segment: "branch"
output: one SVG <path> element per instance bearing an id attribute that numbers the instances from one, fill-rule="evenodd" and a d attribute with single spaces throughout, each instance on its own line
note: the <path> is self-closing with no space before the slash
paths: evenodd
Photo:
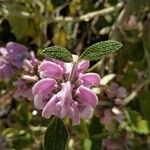
<path id="1" fill-rule="evenodd" d="M 131 92 L 132 93 L 128 95 L 123 101 L 127 104 L 131 102 L 131 101 L 135 99 L 135 98 L 139 93 L 145 85 L 146 84 L 150 83 L 149 82 L 149 79 L 146 80 L 139 85 L 140 86 L 137 86 L 135 90 Z"/>
<path id="2" fill-rule="evenodd" d="M 78 17 L 61 17 L 63 16 L 48 19 L 47 21 L 48 23 L 63 22 L 77 22 L 84 21 L 88 21 L 93 18 L 98 16 L 102 16 L 112 13 L 112 12 L 120 10 L 123 6 L 123 3 L 119 3 L 115 6 L 111 6 L 111 7 L 96 11 L 85 14 Z"/>

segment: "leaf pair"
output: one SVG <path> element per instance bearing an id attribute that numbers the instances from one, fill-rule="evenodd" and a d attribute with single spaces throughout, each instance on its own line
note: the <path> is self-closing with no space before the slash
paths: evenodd
<path id="1" fill-rule="evenodd" d="M 86 49 L 81 55 L 79 58 L 79 60 L 91 60 L 89 61 L 97 60 L 106 55 L 121 48 L 122 46 L 122 44 L 116 41 L 108 40 L 109 41 L 104 41 L 94 44 Z M 54 46 L 46 48 L 40 53 L 46 57 L 54 58 L 62 61 L 68 62 L 72 62 L 73 60 L 72 55 L 66 48 L 59 46 Z"/>

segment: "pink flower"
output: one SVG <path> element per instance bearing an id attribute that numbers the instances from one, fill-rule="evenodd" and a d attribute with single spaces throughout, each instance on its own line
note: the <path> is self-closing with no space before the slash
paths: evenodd
<path id="1" fill-rule="evenodd" d="M 62 90 L 53 96 L 48 102 L 44 108 L 42 114 L 42 116 L 46 118 L 50 118 L 51 115 L 54 115 L 61 118 L 67 117 L 72 118 L 73 122 L 73 125 L 79 124 L 79 113 L 77 107 L 78 103 L 73 100 L 72 93 L 72 89 L 70 81 L 65 82 L 67 83 L 62 83 Z"/>
<path id="2" fill-rule="evenodd" d="M 42 109 L 42 116 L 46 118 L 50 118 L 53 114 L 54 115 L 60 118 L 64 118 L 67 117 L 72 119 L 73 126 L 74 125 L 76 125 L 80 123 L 80 117 L 87 119 L 91 118 L 92 116 L 93 111 L 96 106 L 98 102 L 98 99 L 96 95 L 90 88 L 90 87 L 95 86 L 99 86 L 100 82 L 100 78 L 98 74 L 94 73 L 88 73 L 84 74 L 84 73 L 89 66 L 89 61 L 84 61 L 77 63 L 77 59 L 78 57 L 74 55 L 73 58 L 75 59 L 73 63 L 66 63 L 54 59 L 50 60 L 45 60 L 39 65 L 38 69 L 39 75 L 42 78 L 33 86 L 32 90 L 34 97 L 34 103 L 36 108 L 41 109 Z"/>
<path id="3" fill-rule="evenodd" d="M 81 85 L 84 85 L 88 87 L 95 86 L 99 86 L 100 84 L 100 76 L 98 74 L 94 73 L 84 73 L 86 74 L 81 74 L 79 75 L 79 79 L 78 80 Z"/>
<path id="4" fill-rule="evenodd" d="M 64 72 L 63 73 L 63 68 L 59 65 L 53 62 L 48 61 L 44 60 L 46 61 L 42 61 L 44 62 L 39 66 L 38 71 L 39 69 L 39 74 L 41 78 L 45 78 L 46 77 L 58 79 L 61 77 Z"/>
<path id="5" fill-rule="evenodd" d="M 21 80 L 19 80 L 13 83 L 17 85 L 17 88 L 15 92 L 14 97 L 15 99 L 24 98 L 30 100 L 34 99 L 33 98 L 32 92 L 31 89 L 29 89 L 26 85 L 25 81 L 20 79 Z"/>
<path id="6" fill-rule="evenodd" d="M 95 93 L 90 89 L 82 85 L 78 88 L 77 87 L 76 94 L 79 98 L 79 102 L 85 105 L 91 106 L 94 107 L 97 105 L 98 101 L 98 99 Z"/>
<path id="7" fill-rule="evenodd" d="M 49 95 L 50 97 L 55 89 L 56 89 L 57 85 L 56 81 L 54 79 L 48 78 L 44 78 L 46 79 L 43 79 L 39 81 L 33 86 L 32 90 L 34 97 L 35 95 L 34 99 L 34 103 L 35 107 L 39 109 L 43 109 L 47 102 L 48 102 L 49 98 Z"/>

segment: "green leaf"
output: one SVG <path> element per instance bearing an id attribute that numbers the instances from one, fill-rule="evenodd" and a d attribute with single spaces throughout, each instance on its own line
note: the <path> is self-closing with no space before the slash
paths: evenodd
<path id="1" fill-rule="evenodd" d="M 41 56 L 42 55 L 46 57 L 54 58 L 59 60 L 67 62 L 71 62 L 73 59 L 72 58 L 72 54 L 65 48 L 61 46 L 53 46 L 51 47 L 46 48 L 41 52 Z"/>
<path id="2" fill-rule="evenodd" d="M 54 117 L 56 118 L 53 118 L 51 122 L 46 131 L 44 140 L 44 144 L 45 150 L 65 150 L 66 142 L 67 144 L 68 133 L 61 119 Z"/>
<path id="3" fill-rule="evenodd" d="M 29 18 L 27 16 L 23 15 L 24 13 L 28 14 L 27 10 L 24 6 L 12 4 L 11 4 L 6 8 L 6 12 L 7 10 L 8 12 L 7 18 L 14 34 L 16 35 L 17 39 L 20 39 L 28 35 L 29 29 L 30 31 L 29 24 Z"/>
<path id="4" fill-rule="evenodd" d="M 149 134 L 150 133 L 149 124 L 148 126 L 148 121 L 143 119 L 142 118 L 140 114 L 141 113 L 135 112 L 137 111 L 128 110 L 129 116 L 128 115 L 128 120 L 131 126 L 131 127 L 133 130 L 134 131 L 140 134 Z"/>
<path id="5" fill-rule="evenodd" d="M 91 147 L 92 143 L 90 139 L 86 138 L 84 140 L 84 146 L 83 144 L 84 150 L 91 150 Z"/>
<path id="6" fill-rule="evenodd" d="M 122 46 L 122 44 L 116 41 L 108 40 L 109 41 L 104 41 L 94 44 L 86 49 L 81 55 L 79 59 L 80 60 L 84 59 L 85 60 L 91 60 L 91 61 L 100 59 L 101 57 L 106 55 L 121 48 Z"/>

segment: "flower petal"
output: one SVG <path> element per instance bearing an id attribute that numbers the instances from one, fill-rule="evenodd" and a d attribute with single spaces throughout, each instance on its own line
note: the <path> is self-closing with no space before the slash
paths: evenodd
<path id="1" fill-rule="evenodd" d="M 98 101 L 98 99 L 95 93 L 90 89 L 82 85 L 77 89 L 76 94 L 79 98 L 80 102 L 84 105 L 89 105 L 93 107 L 95 107 L 97 105 Z"/>
<path id="2" fill-rule="evenodd" d="M 34 99 L 34 103 L 35 107 L 39 109 L 43 109 L 45 106 L 47 102 L 45 101 L 44 100 L 45 96 L 43 92 L 38 93 L 37 95 L 35 95 Z"/>
<path id="3" fill-rule="evenodd" d="M 3 47 L 0 47 L 0 54 L 4 57 L 8 54 L 7 49 Z"/>
<path id="4" fill-rule="evenodd" d="M 27 47 L 21 44 L 14 42 L 8 42 L 6 46 L 6 49 L 10 49 L 8 50 L 13 49 L 15 49 L 13 48 L 23 50 L 27 50 Z"/>
<path id="5" fill-rule="evenodd" d="M 79 73 L 83 72 L 82 73 L 88 69 L 90 65 L 90 62 L 86 60 L 85 60 L 81 62 L 80 62 L 77 67 L 77 72 Z"/>
<path id="6" fill-rule="evenodd" d="M 49 78 L 45 78 L 47 79 L 43 79 L 35 83 L 35 84 L 32 89 L 33 94 L 34 96 L 39 93 L 46 90 L 49 91 L 53 91 L 56 87 L 57 85 L 56 80 Z"/>
<path id="7" fill-rule="evenodd" d="M 64 72 L 64 70 L 61 66 L 56 64 L 56 63 L 48 61 L 44 60 L 46 61 L 43 61 L 43 64 L 42 62 L 38 69 L 40 74 L 40 77 L 43 78 L 48 77 L 56 79 L 60 78 Z"/>
<path id="8" fill-rule="evenodd" d="M 7 52 L 8 52 L 5 57 L 12 65 L 18 68 L 22 67 L 23 62 L 22 62 L 25 58 L 29 58 L 30 56 L 29 51 L 28 53 L 28 48 L 25 46 L 24 45 L 13 42 L 8 42 L 6 46 Z"/>
<path id="9" fill-rule="evenodd" d="M 92 116 L 93 112 L 93 108 L 90 106 L 85 106 L 82 111 L 81 114 L 82 118 L 86 119 L 90 119 Z"/>
<path id="10" fill-rule="evenodd" d="M 9 63 L 4 59 L 0 57 L 0 80 L 3 80 L 7 81 L 13 76 L 16 71 L 16 69 Z"/>
<path id="11" fill-rule="evenodd" d="M 72 119 L 73 123 L 73 125 L 79 124 L 80 121 L 79 114 L 77 107 L 77 105 L 73 99 L 72 96 L 72 87 L 70 81 L 66 81 L 68 82 L 62 84 L 62 89 L 61 93 L 62 92 L 61 96 L 62 100 L 62 109 L 61 114 L 62 118 L 66 116 L 70 117 Z"/>
<path id="12" fill-rule="evenodd" d="M 88 73 L 84 74 L 80 74 L 79 80 L 78 80 L 80 84 L 84 84 L 83 85 L 88 87 L 95 86 L 99 86 L 100 84 L 100 76 L 98 74 L 94 73 Z"/>
<path id="13" fill-rule="evenodd" d="M 48 102 L 44 108 L 42 114 L 43 117 L 48 118 L 52 115 L 54 115 L 60 118 L 68 117 L 72 119 L 73 125 L 79 124 L 80 121 L 79 114 L 77 107 L 77 105 L 73 99 L 72 98 L 72 89 L 70 81 L 69 81 L 65 83 L 62 83 L 62 90 L 58 93 L 53 96 Z"/>
<path id="14" fill-rule="evenodd" d="M 59 100 L 60 101 L 56 94 L 48 101 L 48 102 L 44 108 L 42 112 L 42 116 L 48 119 L 49 117 L 50 119 L 51 115 L 55 115 L 60 113 L 60 108 L 61 110 L 60 105 L 58 105 Z"/>

